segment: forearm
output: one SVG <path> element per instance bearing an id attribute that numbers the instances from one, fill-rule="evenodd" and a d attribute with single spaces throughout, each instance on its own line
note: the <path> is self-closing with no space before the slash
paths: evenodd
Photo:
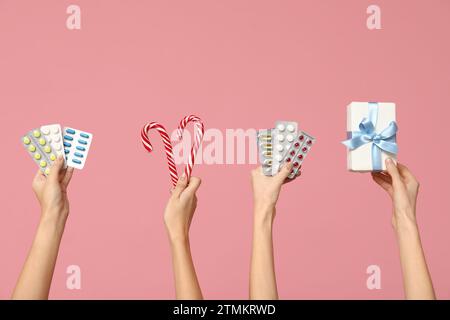
<path id="1" fill-rule="evenodd" d="M 188 300 L 199 300 L 203 298 L 200 286 L 197 277 L 190 249 L 189 239 L 187 237 L 182 239 L 171 240 L 171 248 L 175 283 L 176 297 L 177 299 Z"/>
<path id="2" fill-rule="evenodd" d="M 263 299 L 267 300 L 272 299 L 278 299 L 274 261 L 272 231 L 273 220 L 274 212 L 268 212 L 271 211 L 275 211 L 275 208 L 264 208 L 262 209 L 256 208 L 254 217 L 253 238 L 250 277 L 250 299 Z"/>
<path id="3" fill-rule="evenodd" d="M 405 294 L 406 299 L 435 299 L 435 295 L 430 274 L 426 262 L 425 256 L 423 251 L 418 228 L 415 222 L 405 219 L 400 219 L 397 226 L 396 231 L 399 247 Z"/>
<path id="4" fill-rule="evenodd" d="M 60 244 L 64 230 L 65 220 L 61 221 L 56 221 L 53 219 L 42 218 L 40 222 L 31 248 L 13 293 L 12 299 L 48 299 L 50 287 Z M 44 213 L 42 216 L 45 217 Z"/>

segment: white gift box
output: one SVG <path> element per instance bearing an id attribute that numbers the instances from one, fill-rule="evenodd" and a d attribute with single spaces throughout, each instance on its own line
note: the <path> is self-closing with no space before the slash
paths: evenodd
<path id="1" fill-rule="evenodd" d="M 370 108 L 375 106 L 378 109 L 375 126 L 375 133 L 380 133 L 392 123 L 396 121 L 396 108 L 395 103 L 385 102 L 378 103 L 360 102 L 352 102 L 347 107 L 347 130 L 349 140 L 352 136 L 352 133 L 361 131 L 359 127 L 361 122 L 364 118 L 369 119 Z M 347 147 L 347 170 L 352 171 L 363 172 L 374 171 L 372 154 L 373 150 L 373 143 L 369 142 L 362 145 L 352 150 Z M 381 170 L 386 170 L 385 161 L 388 157 L 396 161 L 396 154 L 388 152 L 384 150 L 380 150 L 381 156 Z"/>

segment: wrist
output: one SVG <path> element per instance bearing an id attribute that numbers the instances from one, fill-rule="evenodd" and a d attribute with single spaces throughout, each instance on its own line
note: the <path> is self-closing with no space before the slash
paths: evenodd
<path id="1" fill-rule="evenodd" d="M 271 230 L 276 212 L 276 210 L 274 206 L 265 206 L 261 207 L 255 207 L 254 212 L 254 227 L 258 229 L 265 230 Z"/>
<path id="2" fill-rule="evenodd" d="M 39 223 L 42 227 L 55 229 L 57 231 L 63 231 L 67 220 L 68 214 L 64 213 L 63 213 L 59 210 L 43 210 L 41 214 L 40 222 Z"/>
<path id="3" fill-rule="evenodd" d="M 413 235 L 418 234 L 418 227 L 415 216 L 414 212 L 411 210 L 406 210 L 404 211 L 396 211 L 394 215 L 394 228 L 397 233 L 397 235 L 402 236 L 400 235 L 408 234 Z"/>
<path id="4" fill-rule="evenodd" d="M 189 234 L 179 233 L 171 234 L 169 231 L 169 236 L 170 244 L 173 246 L 184 246 L 189 245 Z"/>

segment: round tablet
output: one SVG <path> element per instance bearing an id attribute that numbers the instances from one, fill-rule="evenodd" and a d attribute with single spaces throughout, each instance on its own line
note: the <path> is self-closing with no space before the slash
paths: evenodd
<path id="1" fill-rule="evenodd" d="M 36 130 L 33 131 L 33 136 L 37 138 L 41 136 L 41 135 L 40 131 Z"/>
<path id="2" fill-rule="evenodd" d="M 41 130 L 44 135 L 48 135 L 50 132 L 49 128 L 41 128 Z"/>
<path id="3" fill-rule="evenodd" d="M 58 151 L 60 151 L 62 149 L 60 144 L 56 144 L 55 146 L 54 144 L 54 149 Z"/>
<path id="4" fill-rule="evenodd" d="M 40 166 L 42 167 L 46 167 L 47 166 L 47 162 L 43 160 L 41 161 L 40 162 Z"/>
<path id="5" fill-rule="evenodd" d="M 52 129 L 53 134 L 58 134 L 60 132 L 59 127 L 58 128 L 57 126 Z"/>
<path id="6" fill-rule="evenodd" d="M 53 154 L 50 155 L 50 160 L 55 161 L 56 160 L 56 156 Z"/>
<path id="7" fill-rule="evenodd" d="M 287 130 L 290 132 L 294 132 L 295 130 L 295 129 L 294 125 L 290 124 L 287 126 Z"/>
<path id="8" fill-rule="evenodd" d="M 287 134 L 287 139 L 290 143 L 291 142 L 294 140 L 294 136 L 290 134 L 288 136 Z"/>
<path id="9" fill-rule="evenodd" d="M 280 135 L 277 135 L 277 140 L 281 142 L 284 141 L 284 136 L 282 134 L 278 134 Z"/>
<path id="10" fill-rule="evenodd" d="M 281 162 L 283 158 L 282 155 L 277 155 L 276 158 L 276 160 L 280 162 L 280 160 Z"/>
<path id="11" fill-rule="evenodd" d="M 279 124 L 278 123 L 277 128 L 279 131 L 284 131 L 285 130 L 285 126 L 283 124 Z"/>
<path id="12" fill-rule="evenodd" d="M 24 137 L 23 140 L 24 143 L 28 145 L 29 143 L 30 145 L 31 141 L 29 137 Z"/>
<path id="13" fill-rule="evenodd" d="M 46 175 L 50 174 L 50 168 L 46 168 L 45 171 L 44 171 Z"/>
<path id="14" fill-rule="evenodd" d="M 56 142 L 60 142 L 60 140 L 61 140 L 59 136 L 55 136 L 53 140 Z"/>
<path id="15" fill-rule="evenodd" d="M 35 152 L 36 151 L 36 147 L 34 145 L 30 145 L 28 148 L 29 151 L 31 152 Z"/>
<path id="16" fill-rule="evenodd" d="M 40 160 L 41 159 L 41 155 L 38 153 L 37 152 L 34 156 L 34 157 L 36 160 Z"/>
<path id="17" fill-rule="evenodd" d="M 40 138 L 39 140 L 39 144 L 43 146 L 44 145 L 46 144 L 46 140 L 44 138 Z"/>
<path id="18" fill-rule="evenodd" d="M 282 150 L 283 152 L 283 146 L 281 145 L 277 145 L 277 150 L 281 152 Z"/>

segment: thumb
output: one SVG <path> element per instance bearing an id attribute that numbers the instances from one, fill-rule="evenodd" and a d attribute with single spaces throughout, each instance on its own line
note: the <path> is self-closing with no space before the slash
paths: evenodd
<path id="1" fill-rule="evenodd" d="M 57 160 L 54 162 L 51 168 L 50 173 L 48 177 L 49 180 L 57 182 L 59 179 L 60 173 L 63 168 L 64 164 L 64 161 L 63 156 L 58 156 Z"/>
<path id="2" fill-rule="evenodd" d="M 201 179 L 197 177 L 191 177 L 189 181 L 189 183 L 186 189 L 186 191 L 188 191 L 194 193 L 197 191 L 201 184 Z"/>
<path id="3" fill-rule="evenodd" d="M 286 162 L 288 163 L 285 163 L 279 172 L 275 176 L 277 180 L 279 180 L 280 183 L 283 183 L 285 180 L 290 174 L 292 170 L 293 166 L 294 165 L 290 162 Z"/>
<path id="4" fill-rule="evenodd" d="M 388 173 L 392 179 L 392 183 L 394 187 L 400 185 L 401 183 L 401 177 L 398 169 L 396 165 L 392 159 L 388 158 L 385 162 L 386 164 L 386 168 Z"/>
<path id="5" fill-rule="evenodd" d="M 178 197 L 179 197 L 183 190 L 187 187 L 188 181 L 187 181 L 185 173 L 183 173 L 181 177 L 178 179 L 177 183 L 172 192 L 172 195 Z"/>

